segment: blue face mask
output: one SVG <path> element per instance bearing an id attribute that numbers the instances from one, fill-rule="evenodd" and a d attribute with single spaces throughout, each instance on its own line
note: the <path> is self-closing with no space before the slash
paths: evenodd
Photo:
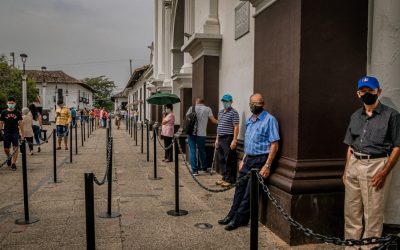
<path id="1" fill-rule="evenodd" d="M 227 102 L 223 102 L 223 105 L 224 109 L 227 109 L 231 107 L 231 103 Z"/>
<path id="2" fill-rule="evenodd" d="M 14 109 L 16 105 L 15 103 L 8 103 L 7 105 L 9 109 Z"/>

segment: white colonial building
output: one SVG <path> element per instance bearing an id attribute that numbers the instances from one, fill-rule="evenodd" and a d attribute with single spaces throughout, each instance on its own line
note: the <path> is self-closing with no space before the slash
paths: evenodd
<path id="1" fill-rule="evenodd" d="M 34 79 L 36 82 L 36 87 L 39 97 L 39 103 L 36 105 L 43 110 L 49 112 L 49 121 L 54 122 L 56 105 L 58 100 L 63 100 L 68 108 L 72 108 L 73 107 L 79 109 L 87 108 L 89 109 L 93 108 L 93 95 L 94 91 L 91 87 L 61 71 L 48 71 L 44 72 L 37 70 L 28 70 L 27 72 L 28 78 Z"/>
<path id="2" fill-rule="evenodd" d="M 359 0 L 355 1 L 339 0 L 313 1 L 297 0 L 155 0 L 155 33 L 151 67 L 153 73 L 144 83 L 150 94 L 159 91 L 166 91 L 179 95 L 182 102 L 173 106 L 178 126 L 195 97 L 202 97 L 215 115 L 221 107 L 220 97 L 227 92 L 233 96 L 233 105 L 240 114 L 241 127 L 239 138 L 243 140 L 245 119 L 250 115 L 248 104 L 250 95 L 255 92 L 261 92 L 266 100 L 266 109 L 278 119 L 282 138 L 279 158 L 275 164 L 275 170 L 269 181 L 272 193 L 277 196 L 291 216 L 309 226 L 315 231 L 340 236 L 343 232 L 343 185 L 341 179 L 344 166 L 345 146 L 342 142 L 351 113 L 361 106 L 356 97 L 356 84 L 358 79 L 367 74 L 378 76 L 383 88 L 382 102 L 400 111 L 400 56 L 400 37 L 397 32 L 400 25 L 400 1 L 382 0 Z M 301 244 L 310 240 L 291 227 L 268 202 L 263 202 L 260 219 L 279 236 L 291 244 Z M 395 168 L 386 214 L 385 228 L 400 230 L 399 192 L 400 163 Z M 208 126 L 208 136 L 215 136 L 215 126 Z M 158 117 L 147 113 L 147 118 L 158 119 Z"/>

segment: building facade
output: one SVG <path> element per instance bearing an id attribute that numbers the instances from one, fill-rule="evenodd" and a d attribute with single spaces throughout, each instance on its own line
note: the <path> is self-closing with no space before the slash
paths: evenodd
<path id="1" fill-rule="evenodd" d="M 344 167 L 346 149 L 343 140 L 350 116 L 361 105 L 356 96 L 356 84 L 358 79 L 366 74 L 376 75 L 382 84 L 383 91 L 382 102 L 400 111 L 400 38 L 399 34 L 400 20 L 400 2 L 387 0 L 357 0 L 353 1 L 337 0 L 254 0 L 248 1 L 232 0 L 155 0 L 155 33 L 152 64 L 154 68 L 152 86 L 157 90 L 172 92 L 180 96 L 182 103 L 174 105 L 177 126 L 181 123 L 185 113 L 195 97 L 202 97 L 215 115 L 221 107 L 219 100 L 224 93 L 233 94 L 235 107 L 240 115 L 240 139 L 244 138 L 244 121 L 250 114 L 248 104 L 250 95 L 257 91 L 265 96 L 267 109 L 280 121 L 281 147 L 274 171 L 269 181 L 271 190 L 292 217 L 319 233 L 343 236 L 343 185 L 341 179 Z M 290 226 L 265 197 L 262 203 L 261 221 L 285 241 L 293 245 L 305 243 L 311 240 Z M 400 166 L 396 165 L 385 216 L 385 228 L 400 230 L 399 192 Z M 215 133 L 215 126 L 209 126 L 208 133 L 211 141 Z"/>
<path id="2" fill-rule="evenodd" d="M 44 72 L 37 70 L 28 70 L 27 72 L 28 78 L 34 79 L 36 83 L 36 87 L 40 102 L 36 104 L 40 108 L 49 113 L 49 121 L 54 122 L 55 120 L 55 111 L 57 107 L 57 100 L 63 100 L 67 107 L 71 108 L 73 107 L 79 109 L 87 108 L 89 109 L 93 108 L 93 89 L 79 80 L 72 77 L 66 74 L 62 71 L 48 71 Z"/>

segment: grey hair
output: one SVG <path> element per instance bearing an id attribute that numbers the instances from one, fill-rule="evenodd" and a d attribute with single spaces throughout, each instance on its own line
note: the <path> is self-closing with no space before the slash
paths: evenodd
<path id="1" fill-rule="evenodd" d="M 22 109 L 22 113 L 23 115 L 27 115 L 29 112 L 30 111 L 29 108 L 25 107 L 23 108 Z"/>
<path id="2" fill-rule="evenodd" d="M 264 102 L 264 98 L 262 94 L 260 93 L 255 93 L 251 95 L 250 98 L 250 99 L 254 97 L 254 96 L 258 96 L 261 97 L 262 102 Z"/>

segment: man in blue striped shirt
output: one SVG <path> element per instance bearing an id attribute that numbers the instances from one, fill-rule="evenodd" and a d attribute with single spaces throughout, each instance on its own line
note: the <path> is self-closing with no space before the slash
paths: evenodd
<path id="1" fill-rule="evenodd" d="M 260 175 L 265 178 L 269 177 L 271 165 L 276 155 L 279 146 L 278 141 L 280 140 L 278 124 L 277 120 L 270 114 L 264 110 L 264 100 L 262 94 L 253 94 L 250 98 L 250 109 L 253 114 L 246 122 L 245 145 L 244 149 L 245 153 L 244 157 L 239 167 L 240 178 L 248 174 L 249 171 L 254 168 L 260 169 Z M 250 217 L 250 182 L 248 179 L 247 181 L 236 187 L 233 203 L 229 212 L 225 218 L 218 221 L 219 224 L 226 225 L 225 229 L 229 231 L 248 224 Z"/>
<path id="2" fill-rule="evenodd" d="M 225 94 L 221 100 L 223 104 L 223 109 L 219 111 L 218 116 L 217 136 L 215 144 L 215 148 L 218 149 L 219 160 L 219 164 L 222 174 L 222 179 L 215 184 L 225 187 L 229 186 L 236 181 L 237 163 L 237 154 L 236 152 L 237 140 L 239 129 L 239 115 L 237 111 L 232 107 L 232 103 L 233 99 L 231 95 Z"/>

